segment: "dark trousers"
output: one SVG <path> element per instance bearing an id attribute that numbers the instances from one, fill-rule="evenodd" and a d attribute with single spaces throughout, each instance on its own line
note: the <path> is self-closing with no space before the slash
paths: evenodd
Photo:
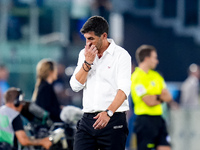
<path id="1" fill-rule="evenodd" d="M 0 150 L 14 150 L 16 149 L 12 148 L 13 147 L 9 144 L 5 142 L 0 142 Z"/>
<path id="2" fill-rule="evenodd" d="M 75 137 L 74 150 L 124 150 L 125 148 L 126 139 L 128 134 L 128 131 L 126 118 L 126 114 L 124 112 L 122 113 L 115 113 L 111 118 L 109 122 L 105 128 L 98 130 L 93 128 L 93 125 L 95 122 L 97 120 L 92 118 L 97 115 L 92 113 L 91 114 L 87 113 L 85 113 L 80 121 L 78 122 L 77 127 L 77 133 L 76 131 Z"/>
<path id="3" fill-rule="evenodd" d="M 140 150 L 155 150 L 157 146 L 161 146 L 159 145 L 166 146 L 170 146 L 169 141 L 169 136 L 167 130 L 167 128 L 165 122 L 161 116 L 154 116 L 142 115 L 138 115 L 135 122 L 135 131 L 137 138 L 137 149 Z"/>

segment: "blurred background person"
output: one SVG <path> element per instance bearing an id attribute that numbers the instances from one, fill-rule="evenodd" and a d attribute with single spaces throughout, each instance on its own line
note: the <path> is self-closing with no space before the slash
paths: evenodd
<path id="1" fill-rule="evenodd" d="M 0 101 L 0 106 L 4 104 L 4 99 L 3 94 L 8 90 L 9 86 L 8 82 L 9 72 L 6 66 L 2 64 L 0 66 L 0 94 L 1 92 L 0 97 L 1 103 Z"/>
<path id="2" fill-rule="evenodd" d="M 133 100 L 134 106 L 134 111 L 137 116 L 134 129 L 137 137 L 137 150 L 171 150 L 169 138 L 169 135 L 167 131 L 167 127 L 165 122 L 162 116 L 163 112 L 162 105 L 163 102 L 168 102 L 172 101 L 172 97 L 167 88 L 165 82 L 163 78 L 159 73 L 153 70 L 157 67 L 159 62 L 157 56 L 157 51 L 154 46 L 148 45 L 141 45 L 136 51 L 136 58 L 138 65 L 133 73 L 131 77 L 132 84 L 131 85 L 131 95 Z"/>
<path id="3" fill-rule="evenodd" d="M 37 65 L 36 69 L 37 79 L 35 86 L 35 89 L 32 98 L 32 100 L 36 102 L 37 106 L 38 105 L 50 113 L 50 118 L 51 118 L 53 122 L 61 122 L 60 116 L 61 110 L 60 104 L 59 103 L 55 92 L 53 87 L 53 83 L 56 79 L 57 81 L 57 67 L 55 62 L 49 59 L 42 59 Z"/>
<path id="4" fill-rule="evenodd" d="M 66 74 L 65 73 L 65 68 L 66 68 L 64 64 L 59 63 L 57 68 L 58 72 L 58 76 L 57 81 L 56 79 L 53 83 L 53 86 L 59 102 L 59 104 L 64 106 L 65 105 L 71 105 L 72 103 L 72 93 L 71 95 L 68 91 L 68 86 L 67 88 L 68 83 L 68 79 L 69 80 Z"/>
<path id="5" fill-rule="evenodd" d="M 23 94 L 20 89 L 16 88 L 10 88 L 5 94 L 5 105 L 0 107 L 0 149 L 3 150 L 17 150 L 19 149 L 18 142 L 23 146 L 42 146 L 47 149 L 49 149 L 52 144 L 49 140 L 49 137 L 48 137 L 41 139 L 32 139 L 27 136 L 23 126 L 23 124 L 20 113 L 22 111 L 23 107 L 23 103 L 19 101 L 23 100 Z"/>
<path id="6" fill-rule="evenodd" d="M 188 76 L 186 80 L 185 80 L 181 86 L 181 90 L 180 105 L 184 108 L 199 108 L 199 83 L 200 73 L 200 69 L 198 65 L 193 63 L 193 64 L 190 65 L 188 69 Z"/>

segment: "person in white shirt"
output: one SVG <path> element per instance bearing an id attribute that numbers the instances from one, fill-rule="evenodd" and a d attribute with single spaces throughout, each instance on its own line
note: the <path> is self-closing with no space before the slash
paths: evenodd
<path id="1" fill-rule="evenodd" d="M 182 108 L 187 108 L 191 109 L 198 108 L 200 107 L 199 104 L 199 83 L 200 73 L 200 69 L 198 65 L 196 64 L 191 64 L 189 67 L 188 72 L 189 74 L 187 78 L 183 83 L 181 86 L 181 92 L 180 103 Z"/>
<path id="2" fill-rule="evenodd" d="M 84 113 L 82 119 L 78 122 L 76 136 L 75 134 L 74 150 L 121 150 L 125 150 L 125 144 L 128 131 L 126 117 L 126 112 L 129 108 L 128 102 L 127 98 L 130 92 L 131 79 L 131 57 L 125 49 L 115 44 L 113 40 L 107 38 L 108 34 L 108 23 L 102 16 L 93 16 L 86 21 L 81 30 L 81 32 L 84 36 L 86 40 L 86 44 L 84 49 L 80 51 L 77 66 L 70 80 L 71 88 L 76 92 L 83 90 L 83 111 Z"/>

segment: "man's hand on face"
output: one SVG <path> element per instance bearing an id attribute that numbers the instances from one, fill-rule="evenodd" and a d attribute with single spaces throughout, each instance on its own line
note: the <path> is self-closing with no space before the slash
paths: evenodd
<path id="1" fill-rule="evenodd" d="M 85 50 L 85 59 L 88 63 L 92 64 L 98 52 L 98 51 L 95 45 L 91 45 L 93 44 L 91 42 L 87 42 L 89 43 L 86 43 Z"/>

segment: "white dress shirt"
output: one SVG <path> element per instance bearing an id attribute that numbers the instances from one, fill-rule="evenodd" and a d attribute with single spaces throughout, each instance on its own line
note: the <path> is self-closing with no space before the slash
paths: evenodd
<path id="1" fill-rule="evenodd" d="M 91 69 L 88 74 L 86 84 L 82 84 L 78 81 L 77 81 L 75 76 L 82 66 L 85 60 L 84 49 L 80 51 L 79 56 L 78 63 L 76 68 L 70 80 L 70 84 L 73 91 L 77 92 L 83 89 L 83 111 L 86 112 L 93 113 L 91 112 L 105 111 L 113 101 L 119 89 L 123 91 L 128 98 L 130 92 L 131 80 L 131 57 L 126 50 L 119 46 L 115 44 L 112 39 L 108 39 L 110 44 L 108 48 L 104 51 L 103 55 L 100 59 L 96 56 Z M 128 100 L 126 99 L 123 103 L 117 110 L 116 112 L 120 112 L 129 110 Z"/>

